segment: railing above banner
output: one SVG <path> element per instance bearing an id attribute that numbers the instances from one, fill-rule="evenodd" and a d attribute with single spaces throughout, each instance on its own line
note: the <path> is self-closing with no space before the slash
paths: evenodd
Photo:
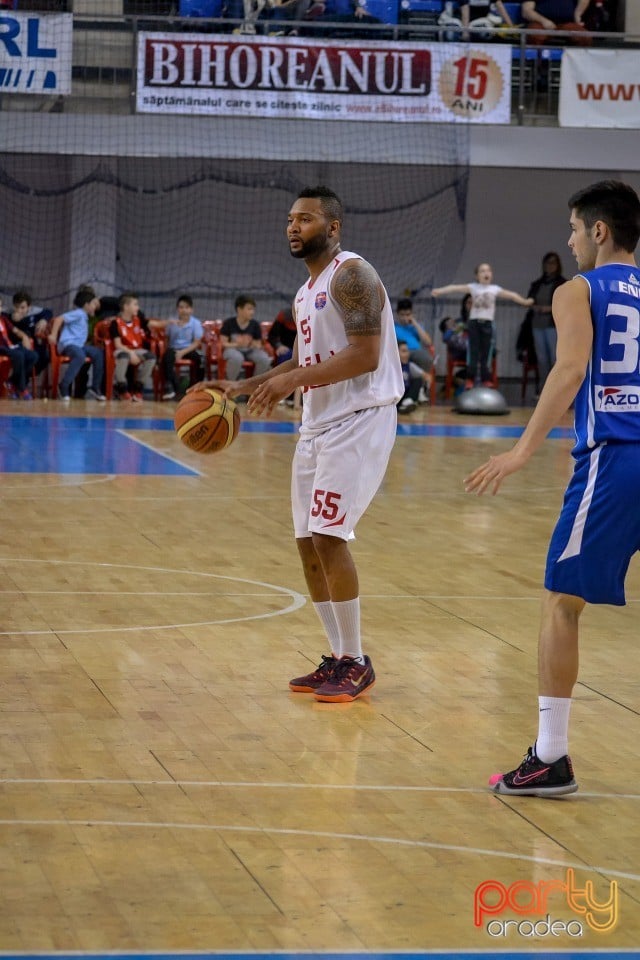
<path id="1" fill-rule="evenodd" d="M 557 125 L 563 60 L 571 59 L 578 84 L 576 99 L 598 101 L 598 115 L 603 116 L 603 101 L 631 103 L 626 112 L 640 114 L 639 87 L 627 86 L 625 76 L 592 80 L 591 73 L 602 64 L 605 51 L 636 51 L 640 45 L 640 35 L 609 32 L 581 32 L 577 47 L 573 33 L 494 27 L 466 31 L 434 14 L 442 0 L 366 0 L 369 13 L 361 18 L 340 14 L 335 21 L 307 18 L 315 5 L 309 0 L 299 0 L 296 9 L 309 11 L 303 21 L 265 17 L 266 0 L 242 0 L 234 18 L 213 15 L 223 9 L 220 0 L 192 0 L 191 8 L 200 15 L 179 16 L 190 4 L 148 2 L 149 15 L 127 15 L 126 8 L 143 9 L 140 3 L 117 3 L 122 15 L 54 14 L 68 6 L 65 0 L 50 0 L 47 14 L 27 10 L 25 0 L 19 11 L 2 13 L 16 20 L 16 42 L 0 44 L 0 110 L 117 114 L 159 111 L 159 88 L 165 90 L 165 113 L 224 113 L 231 108 L 217 96 L 203 96 L 211 84 L 196 72 L 203 55 L 210 70 L 212 48 L 218 73 L 223 50 L 228 64 L 241 64 L 240 87 L 251 91 L 253 80 L 246 71 L 264 67 L 276 90 L 290 87 L 281 72 L 291 70 L 308 80 L 315 70 L 316 87 L 308 95 L 333 94 L 318 98 L 315 109 L 297 115 L 339 119 L 346 115 L 339 108 L 352 98 L 349 119 L 509 123 L 525 125 Z M 424 81 L 427 59 L 432 63 L 431 79 L 446 106 L 419 106 L 420 83 Z M 295 116 L 295 105 L 274 115 L 266 80 L 255 75 L 256 90 L 269 94 L 260 98 L 255 90 L 247 99 L 268 104 L 262 115 Z M 144 66 L 153 50 L 157 67 L 164 61 L 166 75 L 151 94 Z M 386 109 L 388 86 L 395 84 L 404 88 L 403 109 Z M 193 90 L 186 91 L 184 74 L 173 82 L 170 75 L 177 64 L 193 71 Z M 580 71 L 581 57 L 593 85 L 584 83 Z M 378 81 L 385 89 L 376 103 L 371 95 Z M 71 32 L 72 42 L 65 47 L 64 29 Z M 54 21 L 63 35 L 53 40 Z M 360 83 L 360 103 L 352 99 Z M 261 115 L 255 104 L 249 116 Z M 221 79 L 226 89 L 231 77 Z"/>

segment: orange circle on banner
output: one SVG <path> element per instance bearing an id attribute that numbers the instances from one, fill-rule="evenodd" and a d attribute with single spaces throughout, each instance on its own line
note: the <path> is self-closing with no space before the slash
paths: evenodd
<path id="1" fill-rule="evenodd" d="M 504 78 L 501 68 L 493 57 L 482 50 L 471 48 L 461 56 L 446 61 L 442 66 L 439 77 L 439 89 L 441 98 L 445 106 L 453 113 L 466 119 L 480 118 L 489 114 L 501 100 L 504 89 Z"/>

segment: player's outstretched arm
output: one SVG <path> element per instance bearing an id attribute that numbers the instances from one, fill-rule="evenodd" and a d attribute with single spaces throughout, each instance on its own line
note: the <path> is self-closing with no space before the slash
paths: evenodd
<path id="1" fill-rule="evenodd" d="M 464 479 L 465 491 L 482 495 L 488 488 L 495 495 L 506 477 L 524 466 L 546 437 L 549 431 L 568 410 L 584 378 L 592 348 L 593 333 L 587 283 L 580 278 L 576 278 L 557 288 L 553 298 L 553 312 L 558 334 L 556 362 L 550 372 L 537 405 L 521 437 L 510 451 L 490 458 Z"/>

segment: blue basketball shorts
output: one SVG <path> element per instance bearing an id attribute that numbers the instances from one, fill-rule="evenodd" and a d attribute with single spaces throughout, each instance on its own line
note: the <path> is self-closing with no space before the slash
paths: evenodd
<path id="1" fill-rule="evenodd" d="M 549 545 L 545 575 L 545 586 L 548 590 L 578 596 L 590 603 L 625 605 L 624 583 L 631 556 L 640 549 L 640 443 L 606 443 L 579 457 L 571 480 L 565 494 L 563 506 Z"/>

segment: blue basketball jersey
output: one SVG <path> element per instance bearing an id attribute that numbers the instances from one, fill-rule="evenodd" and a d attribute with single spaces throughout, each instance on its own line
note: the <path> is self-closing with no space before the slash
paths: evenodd
<path id="1" fill-rule="evenodd" d="M 593 329 L 593 348 L 586 375 L 575 400 L 575 420 L 576 444 L 572 454 L 578 455 L 606 442 L 640 443 L 640 272 L 639 267 L 612 263 L 578 275 L 589 284 Z"/>

